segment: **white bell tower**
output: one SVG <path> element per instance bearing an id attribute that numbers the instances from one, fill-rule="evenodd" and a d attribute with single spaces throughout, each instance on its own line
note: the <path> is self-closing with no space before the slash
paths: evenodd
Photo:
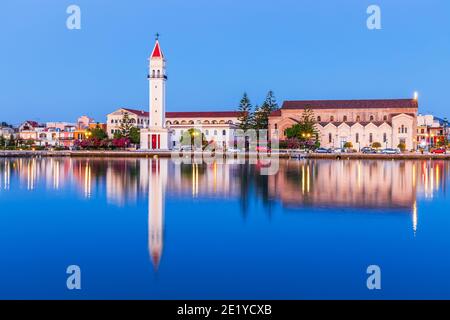
<path id="1" fill-rule="evenodd" d="M 166 104 L 165 97 L 167 76 L 166 75 L 166 61 L 159 43 L 159 34 L 156 34 L 156 41 L 149 60 L 148 81 L 149 79 L 149 122 L 148 129 L 141 129 L 141 149 L 148 150 L 168 150 L 171 148 L 170 143 L 170 131 L 166 128 L 165 121 Z"/>

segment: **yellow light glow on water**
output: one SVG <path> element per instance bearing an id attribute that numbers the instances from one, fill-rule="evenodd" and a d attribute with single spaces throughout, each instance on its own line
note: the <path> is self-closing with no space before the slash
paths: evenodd
<path id="1" fill-rule="evenodd" d="M 192 164 L 192 193 L 193 197 L 197 197 L 198 193 L 198 164 L 194 164 L 196 163 Z"/>
<path id="2" fill-rule="evenodd" d="M 88 198 L 91 196 L 91 168 L 89 162 L 86 163 L 85 172 L 85 181 L 84 185 L 85 197 Z"/>
<path id="3" fill-rule="evenodd" d="M 302 175 L 302 193 L 306 192 L 305 191 L 305 167 L 306 166 L 302 165 L 302 171 L 301 169 Z"/>
<path id="4" fill-rule="evenodd" d="M 306 190 L 308 194 L 310 191 L 310 168 L 308 164 L 307 169 L 307 188 Z"/>
<path id="5" fill-rule="evenodd" d="M 436 165 L 435 170 L 435 182 L 436 180 L 435 186 L 436 190 L 439 190 L 440 176 L 440 170 L 438 165 Z"/>

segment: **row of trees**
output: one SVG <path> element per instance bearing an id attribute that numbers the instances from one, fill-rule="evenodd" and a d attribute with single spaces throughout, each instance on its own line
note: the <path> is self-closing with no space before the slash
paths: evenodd
<path id="1" fill-rule="evenodd" d="M 279 109 L 279 107 L 276 101 L 273 91 L 269 91 L 264 101 L 261 106 L 257 105 L 254 108 L 253 106 L 247 94 L 248 93 L 244 93 L 239 105 L 238 110 L 240 114 L 238 119 L 240 122 L 239 128 L 245 131 L 244 132 L 250 129 L 260 130 L 261 129 L 268 129 L 269 117 L 272 112 Z"/>

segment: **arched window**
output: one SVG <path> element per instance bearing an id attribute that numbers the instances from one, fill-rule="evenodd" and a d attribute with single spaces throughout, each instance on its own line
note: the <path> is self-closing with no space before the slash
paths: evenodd
<path id="1" fill-rule="evenodd" d="M 330 133 L 329 132 L 328 137 L 329 143 L 332 143 L 332 134 Z"/>
<path id="2" fill-rule="evenodd" d="M 347 120 L 347 116 L 343 116 L 343 122 L 347 122 L 348 118 Z"/>
<path id="3" fill-rule="evenodd" d="M 214 130 L 214 135 L 217 135 L 217 130 Z"/>
<path id="4" fill-rule="evenodd" d="M 321 122 L 321 117 L 319 115 L 317 118 L 317 122 Z"/>
<path id="5" fill-rule="evenodd" d="M 193 125 L 194 123 L 193 119 L 192 121 L 191 119 L 189 122 L 190 125 Z"/>
<path id="6" fill-rule="evenodd" d="M 330 122 L 333 122 L 334 120 L 334 116 L 330 116 Z"/>
<path id="7" fill-rule="evenodd" d="M 385 133 L 383 133 L 383 142 L 386 143 L 387 141 L 387 134 Z"/>
<path id="8" fill-rule="evenodd" d="M 374 121 L 374 116 L 372 114 L 370 117 L 370 121 Z"/>
<path id="9" fill-rule="evenodd" d="M 155 70 L 152 70 L 152 76 L 154 79 L 155 75 Z"/>
<path id="10" fill-rule="evenodd" d="M 383 121 L 387 121 L 387 115 L 384 115 L 383 117 Z"/>
<path id="11" fill-rule="evenodd" d="M 222 133 L 223 136 L 227 135 L 226 134 L 226 130 L 223 130 Z"/>
<path id="12" fill-rule="evenodd" d="M 202 123 L 205 124 L 210 124 L 210 121 L 206 120 Z"/>
<path id="13" fill-rule="evenodd" d="M 160 70 L 157 70 L 157 76 L 159 79 L 160 75 Z"/>
<path id="14" fill-rule="evenodd" d="M 278 129 L 278 125 L 276 124 L 274 124 L 274 129 L 277 130 Z"/>
<path id="15" fill-rule="evenodd" d="M 221 120 L 220 119 L 219 124 L 225 124 L 225 120 Z"/>
<path id="16" fill-rule="evenodd" d="M 359 133 L 356 133 L 355 138 L 355 142 L 358 143 L 359 143 Z"/>
<path id="17" fill-rule="evenodd" d="M 373 141 L 373 133 L 370 133 L 369 136 L 369 143 L 372 143 Z"/>
<path id="18" fill-rule="evenodd" d="M 217 122 L 218 121 L 214 120 L 210 123 L 215 124 L 217 124 Z"/>
<path id="19" fill-rule="evenodd" d="M 356 118 L 356 122 L 360 122 L 361 121 L 361 117 L 358 115 Z"/>
<path id="20" fill-rule="evenodd" d="M 209 130 L 205 130 L 205 135 L 209 135 Z"/>
<path id="21" fill-rule="evenodd" d="M 175 125 L 179 125 L 179 121 L 176 120 L 172 123 Z"/>

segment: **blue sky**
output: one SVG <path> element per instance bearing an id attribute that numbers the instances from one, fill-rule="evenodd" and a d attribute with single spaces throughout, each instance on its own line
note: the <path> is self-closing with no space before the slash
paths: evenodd
<path id="1" fill-rule="evenodd" d="M 148 108 L 147 60 L 153 45 L 155 32 L 161 33 L 160 43 L 168 61 L 167 111 L 202 110 L 235 110 L 243 92 L 247 91 L 253 103 L 260 103 L 269 89 L 273 90 L 278 100 L 301 99 L 410 98 L 415 90 L 420 91 L 420 111 L 450 117 L 448 96 L 450 80 L 450 0 L 371 0 L 279 0 L 275 1 L 255 0 L 240 1 L 222 0 L 136 0 L 130 1 L 112 0 L 3 0 L 0 5 L 0 111 L 0 120 L 16 124 L 27 119 L 73 121 L 80 115 L 87 114 L 99 121 L 105 121 L 105 115 L 119 107 Z M 380 5 L 382 12 L 382 30 L 369 31 L 366 26 L 366 9 L 371 4 Z M 79 5 L 82 13 L 81 30 L 66 29 L 67 7 L 71 4 Z"/>

